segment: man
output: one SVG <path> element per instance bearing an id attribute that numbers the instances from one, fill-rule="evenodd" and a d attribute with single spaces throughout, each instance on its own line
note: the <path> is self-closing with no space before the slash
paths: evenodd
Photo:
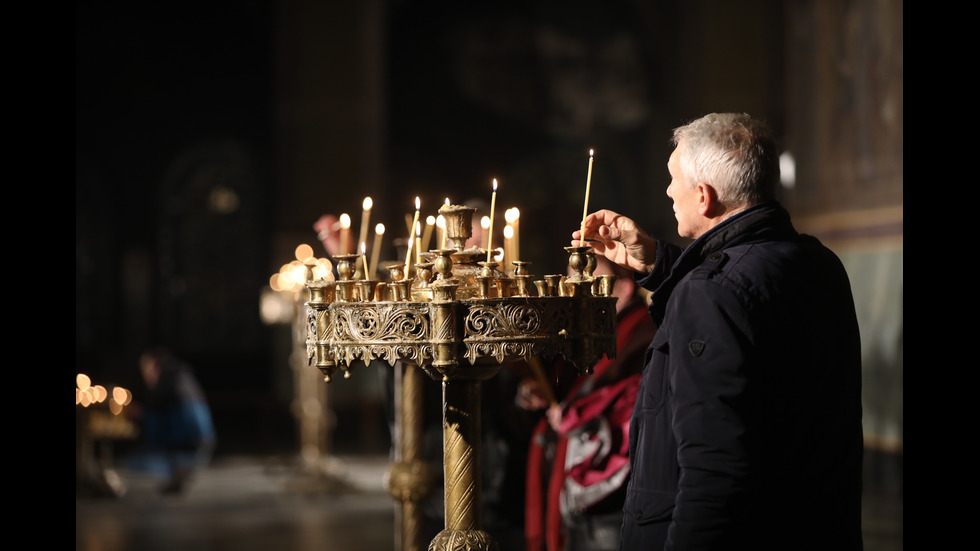
<path id="1" fill-rule="evenodd" d="M 754 550 L 784 549 L 861 550 L 860 505 L 862 448 L 860 339 L 850 285 L 840 260 L 813 237 L 796 233 L 787 212 L 775 200 L 779 180 L 778 153 L 766 125 L 742 114 L 710 114 L 674 131 L 675 148 L 667 164 L 672 179 L 667 189 L 681 236 L 695 240 L 685 249 L 651 238 L 626 217 L 606 210 L 589 214 L 583 228 L 595 252 L 638 273 L 641 286 L 653 291 L 650 313 L 658 330 L 649 347 L 630 429 L 631 477 L 624 506 L 621 549 L 689 550 L 693 549 Z M 583 236 L 574 231 L 573 244 Z"/>

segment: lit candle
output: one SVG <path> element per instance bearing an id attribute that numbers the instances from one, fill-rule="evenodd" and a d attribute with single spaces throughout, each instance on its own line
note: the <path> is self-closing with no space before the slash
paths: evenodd
<path id="1" fill-rule="evenodd" d="M 505 218 L 508 224 L 512 229 L 513 232 L 510 261 L 520 260 L 519 235 L 519 222 L 520 212 L 517 207 L 513 207 L 505 212 Z"/>
<path id="2" fill-rule="evenodd" d="M 481 219 L 481 223 L 482 233 L 480 247 L 488 251 L 488 240 L 490 221 L 490 216 L 483 216 Z"/>
<path id="3" fill-rule="evenodd" d="M 358 243 L 366 243 L 370 216 L 373 203 L 372 199 L 369 197 L 365 197 L 362 203 L 362 216 Z"/>
<path id="4" fill-rule="evenodd" d="M 380 223 L 376 225 L 375 232 L 375 236 L 372 248 L 372 253 L 370 267 L 371 280 L 376 278 L 378 262 L 379 262 L 380 250 L 381 243 L 385 228 L 384 224 Z"/>
<path id="5" fill-rule="evenodd" d="M 426 224 L 422 238 L 422 245 L 420 250 L 428 251 L 433 229 L 436 223 L 436 219 L 433 215 L 429 215 L 426 220 Z"/>
<path id="6" fill-rule="evenodd" d="M 415 200 L 416 209 L 413 221 L 410 227 L 409 241 L 406 255 L 406 259 L 404 271 L 403 280 L 407 280 L 412 256 L 412 251 L 414 244 L 415 233 L 414 229 L 418 223 L 420 208 L 420 198 L 417 196 Z"/>
<path id="7" fill-rule="evenodd" d="M 448 245 L 448 235 L 446 227 L 446 221 L 444 215 L 439 215 L 442 219 L 442 230 L 443 230 L 440 242 L 440 249 L 446 249 Z M 447 207 L 451 206 L 450 198 L 446 197 L 444 201 L 445 206 Z"/>
<path id="8" fill-rule="evenodd" d="M 493 224 L 495 207 L 495 203 L 497 187 L 497 180 L 493 178 L 492 187 L 492 195 L 490 211 L 490 216 L 488 229 L 487 252 L 487 262 L 491 262 L 491 256 Z"/>
<path id="9" fill-rule="evenodd" d="M 513 260 L 515 260 L 514 253 L 513 238 L 514 234 L 513 227 L 509 224 L 504 227 L 503 233 L 504 237 L 503 270 L 505 274 L 510 267 Z"/>
<path id="10" fill-rule="evenodd" d="M 362 261 L 363 269 L 363 279 L 368 280 L 369 278 L 369 270 L 367 257 L 366 250 L 366 242 L 362 241 L 360 244 L 360 249 Z"/>
<path id="11" fill-rule="evenodd" d="M 446 245 L 446 224 L 444 215 L 439 214 L 436 220 L 436 237 L 437 245 L 438 249 L 445 249 Z"/>
<path id="12" fill-rule="evenodd" d="M 580 234 L 580 247 L 584 247 L 586 218 L 588 213 L 588 204 L 589 198 L 594 151 L 590 148 L 589 166 L 588 168 L 587 183 L 585 195 L 585 200 L 583 210 L 583 216 Z"/>
<path id="13" fill-rule="evenodd" d="M 421 252 L 422 248 L 421 246 L 422 242 L 421 235 L 421 222 L 416 222 L 415 232 L 416 246 L 416 264 L 421 263 Z"/>
<path id="14" fill-rule="evenodd" d="M 351 220 L 349 215 L 345 213 L 340 215 L 341 232 L 340 230 L 340 254 L 348 254 L 349 228 L 350 230 Z"/>

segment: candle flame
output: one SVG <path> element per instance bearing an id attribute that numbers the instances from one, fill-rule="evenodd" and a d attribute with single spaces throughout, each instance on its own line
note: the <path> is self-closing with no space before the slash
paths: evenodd
<path id="1" fill-rule="evenodd" d="M 361 253 L 362 255 L 366 254 L 366 242 L 362 241 L 360 245 Z"/>
<path id="2" fill-rule="evenodd" d="M 445 198 L 445 205 L 447 206 L 451 206 L 450 200 L 447 196 L 447 198 Z"/>
<path id="3" fill-rule="evenodd" d="M 508 224 L 512 223 L 518 219 L 520 214 L 518 208 L 514 207 L 505 211 L 505 219 Z"/>
<path id="4" fill-rule="evenodd" d="M 417 196 L 415 199 L 416 210 L 419 210 L 420 208 L 420 198 Z"/>
<path id="5" fill-rule="evenodd" d="M 342 227 L 346 229 L 350 227 L 351 223 L 351 219 L 349 215 L 346 213 L 344 213 L 340 215 L 340 222 Z"/>
<path id="6" fill-rule="evenodd" d="M 367 211 L 371 210 L 371 209 L 373 205 L 373 201 L 371 197 L 365 197 L 363 201 L 362 206 L 363 210 Z"/>
<path id="7" fill-rule="evenodd" d="M 380 223 L 379 222 L 376 226 L 375 231 L 377 235 L 383 235 L 385 232 L 385 228 L 384 224 Z"/>
<path id="8" fill-rule="evenodd" d="M 493 181 L 493 191 L 496 191 L 497 189 L 498 184 L 497 183 L 497 179 L 494 178 Z"/>
<path id="9" fill-rule="evenodd" d="M 488 229 L 490 225 L 490 218 L 487 216 L 483 216 L 481 220 L 481 227 L 484 229 Z"/>
<path id="10" fill-rule="evenodd" d="M 590 157 L 593 157 L 594 154 L 594 150 L 592 149 L 590 149 Z"/>
<path id="11" fill-rule="evenodd" d="M 445 218 L 444 216 L 440 214 L 436 219 L 436 223 L 437 227 L 444 229 L 446 226 Z"/>

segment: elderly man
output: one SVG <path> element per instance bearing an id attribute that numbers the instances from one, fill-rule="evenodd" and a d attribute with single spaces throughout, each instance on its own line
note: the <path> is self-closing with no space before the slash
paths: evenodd
<path id="1" fill-rule="evenodd" d="M 685 249 L 648 236 L 630 219 L 606 209 L 590 214 L 571 242 L 586 238 L 597 253 L 637 273 L 638 283 L 654 293 L 649 312 L 658 328 L 647 351 L 642 381 L 630 424 L 631 477 L 625 502 L 621 550 L 861 549 L 860 508 L 862 452 L 861 361 L 859 334 L 849 280 L 839 259 L 813 237 L 797 233 L 786 210 L 775 201 L 779 180 L 778 151 L 766 125 L 743 114 L 711 114 L 674 130 L 674 150 L 667 165 L 671 178 L 666 194 L 672 199 L 679 236 L 694 240 Z"/>

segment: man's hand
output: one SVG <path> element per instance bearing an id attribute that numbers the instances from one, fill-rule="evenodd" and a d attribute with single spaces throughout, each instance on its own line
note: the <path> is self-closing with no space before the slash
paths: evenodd
<path id="1" fill-rule="evenodd" d="M 603 209 L 587 215 L 584 225 L 585 233 L 584 238 L 597 254 L 601 254 L 612 262 L 632 271 L 647 274 L 652 271 L 656 255 L 657 241 L 646 234 L 630 219 L 612 211 Z M 572 233 L 572 245 L 577 246 L 583 237 L 581 229 Z"/>

